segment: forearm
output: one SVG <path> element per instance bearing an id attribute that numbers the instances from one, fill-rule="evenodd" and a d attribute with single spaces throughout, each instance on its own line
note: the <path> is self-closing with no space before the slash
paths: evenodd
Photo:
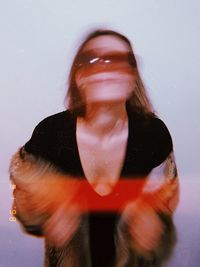
<path id="1" fill-rule="evenodd" d="M 155 258 L 161 260 L 168 256 L 176 240 L 176 235 L 172 216 L 178 204 L 179 194 L 179 185 L 175 162 L 172 153 L 166 160 L 165 162 L 153 170 L 147 178 L 142 192 L 136 200 L 129 203 L 125 208 L 121 216 L 117 229 L 117 235 L 119 247 L 119 259 L 124 259 L 128 257 L 127 253 L 131 251 L 135 256 L 135 253 L 147 259 L 153 259 Z"/>
<path id="2" fill-rule="evenodd" d="M 36 235 L 42 235 L 43 226 L 50 217 L 64 204 L 67 206 L 71 203 L 74 194 L 77 189 L 77 185 L 73 179 L 66 179 L 70 177 L 58 171 L 49 163 L 42 160 L 27 152 L 22 148 L 12 158 L 10 166 L 10 177 L 11 181 L 15 186 L 14 193 L 13 191 L 14 197 L 13 208 L 16 212 L 15 216 L 21 223 L 27 232 Z"/>

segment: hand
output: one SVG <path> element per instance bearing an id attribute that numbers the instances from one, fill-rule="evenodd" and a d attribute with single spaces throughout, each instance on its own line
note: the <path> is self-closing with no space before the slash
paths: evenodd
<path id="1" fill-rule="evenodd" d="M 147 204 L 143 203 L 136 203 L 127 207 L 126 212 L 126 219 L 128 222 L 130 235 L 131 235 L 132 246 L 136 252 L 148 258 L 151 257 L 152 252 L 158 249 L 162 235 L 164 231 L 164 226 L 162 222 L 157 214 L 153 208 Z"/>
<path id="2" fill-rule="evenodd" d="M 45 223 L 43 226 L 43 231 L 45 236 L 50 244 L 57 247 L 61 247 L 70 241 L 78 228 L 78 227 L 80 223 L 80 211 L 79 211 L 77 206 L 73 205 L 71 206 L 64 204 L 63 204 Z"/>
<path id="3" fill-rule="evenodd" d="M 48 203 L 48 209 L 50 216 L 48 220 L 43 224 L 43 231 L 44 235 L 47 239 L 50 244 L 57 247 L 61 247 L 71 240 L 73 236 L 78 228 L 80 222 L 81 210 L 81 203 L 75 202 L 74 198 L 77 194 L 80 184 L 76 180 L 70 179 L 63 179 L 57 180 L 59 179 L 53 180 L 52 178 L 52 182 L 45 182 L 40 193 L 40 199 L 45 203 L 44 206 Z"/>

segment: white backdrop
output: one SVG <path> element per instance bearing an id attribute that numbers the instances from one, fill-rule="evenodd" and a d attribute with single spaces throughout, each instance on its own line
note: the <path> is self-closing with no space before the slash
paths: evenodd
<path id="1" fill-rule="evenodd" d="M 199 29 L 200 21 L 200 0 L 103 0 L 99 1 L 89 0 L 60 0 L 56 1 L 48 0 L 9 0 L 5 1 L 0 0 L 1 5 L 0 14 L 0 28 L 1 32 L 0 49 L 0 114 L 1 118 L 0 159 L 0 230 L 1 234 L 0 243 L 0 267 L 11 267 L 14 263 L 16 267 L 30 266 L 28 267 L 42 266 L 42 241 L 23 234 L 19 229 L 18 224 L 8 221 L 11 202 L 11 194 L 7 172 L 10 157 L 17 149 L 29 139 L 33 129 L 42 118 L 57 112 L 64 110 L 63 100 L 66 91 L 67 77 L 72 59 L 83 37 L 92 29 L 105 27 L 121 32 L 130 39 L 137 57 L 141 73 L 156 110 L 167 125 L 173 138 L 177 164 L 182 181 L 186 181 L 183 187 L 183 193 L 187 194 L 187 188 L 191 180 L 196 184 L 200 171 L 199 157 L 200 143 L 199 139 L 200 133 L 199 111 L 200 85 L 200 55 L 199 51 L 200 45 Z M 183 197 L 179 209 L 183 214 L 185 205 L 193 202 L 191 190 L 186 203 Z M 197 208 L 200 201 L 198 197 L 194 202 Z M 195 191 L 198 195 L 197 186 Z"/>

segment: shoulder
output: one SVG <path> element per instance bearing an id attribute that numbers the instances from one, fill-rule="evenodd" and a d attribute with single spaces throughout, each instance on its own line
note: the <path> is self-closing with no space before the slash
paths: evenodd
<path id="1" fill-rule="evenodd" d="M 135 115 L 131 121 L 132 121 L 133 129 L 133 138 L 137 143 L 138 149 L 140 149 L 146 153 L 151 158 L 152 164 L 153 166 L 157 166 L 163 162 L 173 150 L 173 144 L 171 135 L 165 123 L 159 118 L 155 116 L 143 117 L 145 116 L 139 115 Z"/>
<path id="2" fill-rule="evenodd" d="M 138 114 L 134 113 L 136 114 L 130 114 L 129 117 L 131 126 L 135 129 L 134 130 L 143 136 L 144 134 L 145 138 L 147 135 L 152 138 L 154 138 L 156 137 L 160 139 L 167 139 L 171 140 L 171 136 L 169 131 L 166 125 L 161 119 L 154 115 L 145 116 L 145 115 Z"/>
<path id="3" fill-rule="evenodd" d="M 72 117 L 69 110 L 67 110 L 49 116 L 40 121 L 35 128 L 37 130 L 49 130 L 61 128 L 64 127 L 62 126 L 67 124 L 65 123 L 70 123 L 72 119 L 71 117 Z"/>
<path id="4" fill-rule="evenodd" d="M 171 135 L 167 127 L 163 121 L 161 119 L 157 118 L 152 118 L 150 122 L 149 123 L 149 130 L 148 130 L 150 138 L 151 138 L 151 147 L 153 152 L 152 152 L 154 157 L 153 158 L 155 165 L 156 166 L 160 164 L 164 161 L 166 160 L 166 159 L 173 150 L 173 143 Z"/>
<path id="5" fill-rule="evenodd" d="M 166 125 L 162 120 L 157 117 L 155 117 L 150 119 L 147 125 L 147 132 L 148 130 L 149 134 L 152 134 L 152 137 L 157 138 L 158 138 L 158 141 L 167 141 L 171 143 L 172 141 L 171 135 L 169 131 L 169 130 Z"/>
<path id="6" fill-rule="evenodd" d="M 71 133 L 72 129 L 71 125 L 73 121 L 69 110 L 65 110 L 67 111 L 60 112 L 47 117 L 40 121 L 34 129 L 30 139 L 29 140 L 24 146 L 26 151 L 34 154 L 47 156 L 45 155 L 50 154 L 52 155 L 58 152 L 60 148 L 60 147 L 65 140 L 65 135 L 69 135 Z"/>

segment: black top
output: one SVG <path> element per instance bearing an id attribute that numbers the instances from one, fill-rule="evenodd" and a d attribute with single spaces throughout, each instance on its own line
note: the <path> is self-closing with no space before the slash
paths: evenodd
<path id="1" fill-rule="evenodd" d="M 126 177 L 132 179 L 140 177 L 143 178 L 155 167 L 161 164 L 167 157 L 173 149 L 172 140 L 169 131 L 163 122 L 159 119 L 155 117 L 147 117 L 131 112 L 127 108 L 128 118 L 129 132 L 125 158 L 120 177 L 120 180 Z M 31 138 L 25 145 L 26 151 L 49 161 L 55 165 L 63 172 L 71 175 L 80 179 L 86 179 L 82 168 L 77 146 L 76 135 L 76 118 L 67 110 L 48 117 L 41 121 L 35 128 Z M 92 262 L 93 267 L 101 266 L 110 267 L 111 262 L 115 254 L 115 247 L 113 238 L 117 217 L 117 213 L 96 213 L 90 212 L 90 243 Z M 98 202 L 100 198 L 104 201 L 109 201 L 111 196 L 100 197 L 94 190 Z"/>

